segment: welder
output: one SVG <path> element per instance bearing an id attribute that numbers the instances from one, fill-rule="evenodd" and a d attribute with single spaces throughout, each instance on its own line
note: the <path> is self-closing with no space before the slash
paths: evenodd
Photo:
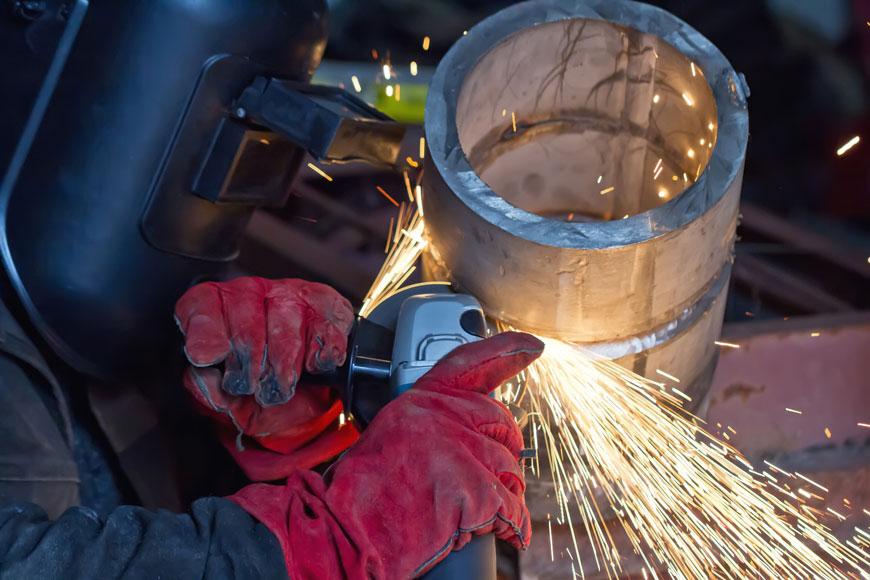
<path id="1" fill-rule="evenodd" d="M 530 537 L 529 515 L 523 500 L 524 482 L 519 457 L 523 438 L 510 412 L 487 393 L 526 367 L 543 350 L 539 340 L 523 333 L 505 333 L 455 349 L 409 390 L 383 409 L 364 433 L 325 473 L 295 469 L 282 485 L 253 483 L 227 498 L 204 498 L 196 501 L 186 515 L 122 505 L 103 520 L 86 508 L 69 508 L 54 522 L 34 503 L 14 503 L 0 509 L 0 574 L 5 578 L 392 578 L 415 578 L 467 542 L 472 534 L 492 533 L 522 549 Z M 305 447 L 306 458 L 292 457 L 304 441 L 333 438 L 330 393 L 297 381 L 307 373 L 327 371 L 342 363 L 353 314 L 350 304 L 330 287 L 302 281 L 243 278 L 223 283 L 204 283 L 189 290 L 176 305 L 175 316 L 185 335 L 185 351 L 190 362 L 183 382 L 202 410 L 236 430 L 249 446 L 254 440 L 273 452 L 277 465 L 260 456 L 254 468 L 268 472 L 292 461 L 317 462 L 341 450 L 344 441 Z M 22 449 L 31 433 L 11 433 L 0 442 L 0 454 L 7 458 Z M 0 482 L 0 492 L 7 500 L 16 495 L 13 481 L 6 479 Z M 3 385 L 24 393 L 27 384 L 9 385 L 14 373 L 5 373 Z M 34 499 L 19 491 L 20 500 Z"/>
<path id="2" fill-rule="evenodd" d="M 0 117 L 0 401 L 0 575 L 4 578 L 402 578 L 419 576 L 477 534 L 492 533 L 519 548 L 529 543 L 530 527 L 519 455 L 523 438 L 510 412 L 487 393 L 530 363 L 543 349 L 535 337 L 511 332 L 456 348 L 408 391 L 383 408 L 361 436 L 337 419 L 342 410 L 337 393 L 305 379 L 344 363 L 353 307 L 329 286 L 292 279 L 226 278 L 242 233 L 255 207 L 283 205 L 306 150 L 322 160 L 388 162 L 398 153 L 396 124 L 347 94 L 307 84 L 324 50 L 327 8 L 322 0 L 88 2 L 84 0 L 0 1 L 0 85 L 5 114 Z M 229 496 L 197 499 L 185 513 L 116 505 L 100 512 L 79 505 L 80 493 L 94 474 L 82 406 L 91 408 L 134 487 L 145 490 L 164 468 L 148 448 L 147 397 L 173 401 L 159 390 L 182 393 L 181 382 L 198 411 L 212 419 L 223 443 L 252 482 Z M 172 365 L 179 332 L 173 326 L 183 332 L 186 371 Z M 178 411 L 179 423 L 193 425 L 193 412 Z M 308 470 L 341 454 L 325 471 Z M 141 451 L 132 469 L 128 450 Z M 218 481 L 220 473 L 205 473 L 200 479 Z"/>

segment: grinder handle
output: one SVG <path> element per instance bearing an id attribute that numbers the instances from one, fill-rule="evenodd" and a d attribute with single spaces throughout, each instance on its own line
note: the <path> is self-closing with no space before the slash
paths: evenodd
<path id="1" fill-rule="evenodd" d="M 486 323 L 482 308 L 477 300 L 468 295 L 428 293 L 414 295 L 402 299 L 392 324 L 381 326 L 382 318 L 376 322 L 360 317 L 354 326 L 348 346 L 347 364 L 339 371 L 315 378 L 320 384 L 330 384 L 342 394 L 346 411 L 360 430 L 364 429 L 382 407 L 405 390 L 454 346 L 486 337 Z M 461 550 L 452 552 L 420 578 L 426 580 L 496 580 L 496 554 L 494 534 L 474 535 Z"/>
<path id="2" fill-rule="evenodd" d="M 409 297 L 402 306 L 397 322 L 391 369 L 392 394 L 396 395 L 409 388 L 417 379 L 454 348 L 460 344 L 484 339 L 488 335 L 484 312 L 479 302 L 471 296 L 462 294 L 429 294 Z M 423 576 L 423 580 L 496 580 L 495 536 L 491 534 L 474 535 L 466 546 L 458 551 L 452 552 Z"/>
<path id="3" fill-rule="evenodd" d="M 496 557 L 495 538 L 494 534 L 473 535 L 467 545 L 458 551 L 452 552 L 443 560 L 422 576 L 422 580 L 496 580 Z"/>

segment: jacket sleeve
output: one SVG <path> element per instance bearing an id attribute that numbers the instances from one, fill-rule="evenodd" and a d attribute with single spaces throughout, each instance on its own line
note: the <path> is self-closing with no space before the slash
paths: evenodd
<path id="1" fill-rule="evenodd" d="M 152 512 L 140 507 L 123 506 L 115 510 L 103 522 L 88 508 L 70 508 L 54 521 L 49 520 L 41 508 L 33 504 L 14 504 L 0 508 L 0 577 L 7 579 L 62 578 L 67 579 L 179 579 L 288 580 L 285 560 L 277 539 L 268 529 L 231 501 L 219 498 L 206 498 L 195 501 L 189 514 L 176 514 L 163 510 Z"/>

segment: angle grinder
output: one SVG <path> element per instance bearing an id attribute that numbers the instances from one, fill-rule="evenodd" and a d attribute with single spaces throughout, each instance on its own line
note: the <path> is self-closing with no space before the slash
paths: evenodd
<path id="1" fill-rule="evenodd" d="M 320 378 L 341 392 L 348 419 L 360 430 L 364 429 L 385 405 L 408 389 L 443 357 L 460 345 L 481 340 L 488 336 L 488 327 L 481 304 L 472 296 L 454 293 L 448 283 L 421 283 L 402 289 L 381 302 L 365 317 L 358 317 L 349 341 L 347 363 L 336 371 Z M 475 535 L 460 551 L 453 552 L 423 576 L 424 580 L 496 580 L 496 555 L 494 534 Z"/>

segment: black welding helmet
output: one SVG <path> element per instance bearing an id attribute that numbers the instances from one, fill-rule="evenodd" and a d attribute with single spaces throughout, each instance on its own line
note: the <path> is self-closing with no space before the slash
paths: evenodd
<path id="1" fill-rule="evenodd" d="M 0 137 L 0 252 L 10 282 L 34 326 L 53 349 L 77 371 L 106 376 L 136 361 L 149 361 L 171 341 L 173 303 L 194 281 L 217 277 L 222 267 L 236 256 L 238 240 L 255 206 L 283 204 L 305 151 L 328 161 L 359 159 L 388 164 L 395 161 L 403 128 L 341 90 L 308 85 L 326 43 L 326 6 L 324 0 L 135 0 L 49 0 L 3 2 L 0 7 Z"/>

